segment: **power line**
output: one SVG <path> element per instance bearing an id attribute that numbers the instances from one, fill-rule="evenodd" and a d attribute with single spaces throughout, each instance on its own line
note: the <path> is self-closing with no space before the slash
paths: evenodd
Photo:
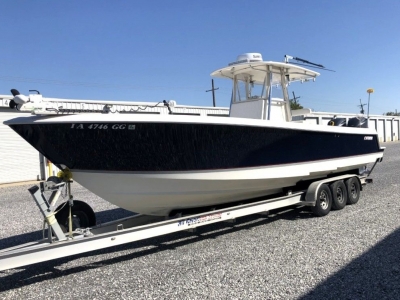
<path id="1" fill-rule="evenodd" d="M 20 82 L 29 83 L 46 84 L 50 85 L 67 86 L 91 87 L 102 88 L 108 88 L 131 89 L 154 90 L 169 90 L 174 89 L 197 90 L 203 90 L 203 87 L 197 87 L 179 86 L 181 87 L 173 86 L 168 87 L 162 86 L 147 86 L 139 85 L 141 86 L 129 85 L 125 85 L 101 83 L 91 82 L 93 83 L 87 82 L 73 82 L 69 81 L 57 80 L 38 78 L 20 77 L 6 76 L 0 76 L 0 80 L 3 81 Z"/>

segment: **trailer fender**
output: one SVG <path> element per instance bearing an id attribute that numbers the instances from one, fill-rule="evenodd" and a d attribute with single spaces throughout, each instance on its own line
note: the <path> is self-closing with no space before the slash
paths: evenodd
<path id="1" fill-rule="evenodd" d="M 345 180 L 352 177 L 358 178 L 357 179 L 360 185 L 360 189 L 361 191 L 363 185 L 359 177 L 360 176 L 352 175 L 354 174 L 350 174 L 348 175 L 344 175 L 328 178 L 322 180 L 316 181 L 311 184 L 310 185 L 307 190 L 305 197 L 304 205 L 309 206 L 315 206 L 315 204 L 317 197 L 317 193 L 321 185 L 327 183 L 331 183 L 338 180 Z"/>

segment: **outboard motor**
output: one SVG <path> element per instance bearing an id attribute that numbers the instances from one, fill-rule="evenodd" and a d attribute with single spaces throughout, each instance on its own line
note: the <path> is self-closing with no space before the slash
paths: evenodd
<path id="1" fill-rule="evenodd" d="M 353 117 L 355 118 L 350 118 L 348 122 L 348 127 L 353 127 L 368 128 L 368 119 L 363 117 Z"/>
<path id="2" fill-rule="evenodd" d="M 23 106 L 25 106 L 25 110 L 28 111 L 37 108 L 38 105 L 42 103 L 42 96 L 39 91 L 35 90 L 29 90 L 29 92 L 35 92 L 38 94 L 31 94 L 28 96 L 22 95 L 19 91 L 15 89 L 11 89 L 11 92 L 14 97 L 14 98 L 10 100 L 9 105 L 10 109 L 15 109 L 19 111 Z"/>
<path id="3" fill-rule="evenodd" d="M 10 101 L 9 106 L 11 109 L 21 110 L 20 109 L 25 103 L 30 102 L 30 101 L 29 97 L 26 96 L 19 93 L 19 91 L 15 89 L 11 89 L 11 92 L 14 97 L 14 98 Z"/>
<path id="4" fill-rule="evenodd" d="M 13 100 L 15 99 L 11 99 L 9 103 L 9 107 L 12 109 L 17 108 L 17 103 Z M 20 95 L 19 91 L 15 89 L 11 89 L 11 92 L 14 98 L 19 95 Z"/>
<path id="5" fill-rule="evenodd" d="M 336 116 L 335 116 L 328 122 L 328 126 L 346 126 L 346 118 L 336 118 Z"/>

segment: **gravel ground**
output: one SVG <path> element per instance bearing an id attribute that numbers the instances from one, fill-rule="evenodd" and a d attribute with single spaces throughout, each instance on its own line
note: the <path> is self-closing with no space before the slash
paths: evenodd
<path id="1" fill-rule="evenodd" d="M 280 210 L 266 218 L 258 215 L 240 218 L 235 225 L 215 224 L 200 228 L 196 234 L 183 232 L 71 257 L 38 264 L 24 268 L 0 272 L 0 299 L 53 299 L 61 297 L 65 299 L 85 298 L 92 299 L 377 299 L 400 299 L 400 167 L 400 143 L 389 143 L 383 161 L 373 172 L 374 183 L 366 187 L 358 204 L 350 206 L 341 211 L 332 211 L 328 216 L 321 218 L 313 217 L 306 208 Z M 0 249 L 39 239 L 41 235 L 42 218 L 27 190 L 31 186 L 0 187 Z M 74 198 L 85 200 L 95 209 L 98 220 L 104 222 L 132 214 L 102 200 L 74 183 Z"/>

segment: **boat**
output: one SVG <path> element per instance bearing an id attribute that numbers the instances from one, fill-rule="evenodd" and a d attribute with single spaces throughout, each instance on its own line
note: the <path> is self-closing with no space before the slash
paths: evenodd
<path id="1" fill-rule="evenodd" d="M 18 109 L 25 105 L 34 105 L 33 116 L 15 118 L 4 122 L 42 154 L 61 169 L 71 171 L 74 180 L 95 194 L 117 206 L 134 212 L 149 215 L 166 216 L 181 210 L 208 207 L 278 194 L 303 182 L 347 173 L 358 174 L 368 164 L 382 160 L 383 150 L 379 144 L 377 132 L 373 129 L 347 126 L 328 126 L 309 124 L 292 116 L 304 114 L 308 110 L 291 111 L 288 90 L 288 85 L 313 81 L 321 74 L 313 70 L 287 61 L 282 62 L 264 61 L 260 53 L 245 53 L 227 66 L 212 72 L 211 77 L 226 78 L 232 81 L 232 93 L 229 117 L 176 115 L 172 113 L 163 115 L 122 113 L 62 114 L 55 108 L 44 107 L 38 98 L 24 96 L 14 91 L 13 107 Z M 281 97 L 271 97 L 273 93 L 281 93 Z"/>

